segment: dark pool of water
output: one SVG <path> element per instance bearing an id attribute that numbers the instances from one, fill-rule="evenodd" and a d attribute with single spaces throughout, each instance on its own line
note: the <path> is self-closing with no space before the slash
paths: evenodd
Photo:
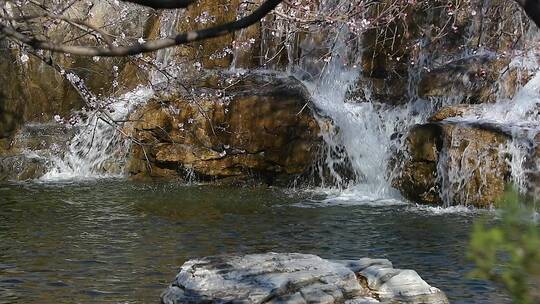
<path id="1" fill-rule="evenodd" d="M 66 184 L 0 184 L 0 303 L 158 303 L 160 293 L 174 277 L 180 266 L 189 258 L 221 254 L 242 254 L 272 251 L 312 253 L 327 258 L 352 259 L 366 256 L 388 258 L 398 267 L 415 269 L 429 283 L 445 291 L 453 303 L 510 303 L 509 299 L 490 284 L 465 278 L 471 266 L 466 262 L 465 253 L 472 222 L 479 215 L 472 213 L 437 214 L 408 206 L 346 206 L 302 208 L 296 204 L 308 199 L 309 194 L 273 189 L 220 188 L 205 186 L 185 186 L 166 184 L 143 184 L 115 181 L 103 181 L 90 183 Z"/>

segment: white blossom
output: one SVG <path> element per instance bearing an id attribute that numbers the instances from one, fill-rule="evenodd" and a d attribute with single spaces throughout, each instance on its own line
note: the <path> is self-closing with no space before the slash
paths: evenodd
<path id="1" fill-rule="evenodd" d="M 29 56 L 25 53 L 21 55 L 20 58 L 21 62 L 24 63 L 28 62 L 29 58 Z"/>

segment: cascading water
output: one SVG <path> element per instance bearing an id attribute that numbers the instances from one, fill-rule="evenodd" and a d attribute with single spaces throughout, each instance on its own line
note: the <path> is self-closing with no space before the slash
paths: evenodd
<path id="1" fill-rule="evenodd" d="M 167 48 L 156 51 L 155 64 L 159 70 L 152 70 L 150 77 L 151 84 L 158 84 L 162 83 L 164 84 L 168 83 L 170 77 L 174 77 L 178 74 L 177 68 L 174 63 L 173 57 L 175 49 L 173 48 Z M 160 18 L 160 38 L 164 38 L 169 36 L 175 32 L 181 14 L 180 10 L 162 11 Z"/>
<path id="2" fill-rule="evenodd" d="M 175 77 L 178 72 L 172 58 L 175 49 L 168 48 L 157 51 L 156 57 L 150 70 L 150 86 L 140 86 L 130 92 L 118 97 L 112 97 L 98 104 L 99 110 L 88 111 L 86 119 L 75 126 L 79 130 L 71 141 L 68 150 L 63 155 L 52 157 L 51 161 L 52 165 L 49 170 L 41 179 L 48 181 L 120 177 L 124 176 L 124 169 L 132 141 L 122 130 L 122 124 L 133 110 L 147 102 L 154 94 L 154 86 L 166 87 L 171 79 Z M 174 33 L 181 12 L 177 10 L 163 12 L 160 18 L 160 37 L 166 37 Z"/>
<path id="3" fill-rule="evenodd" d="M 488 123 L 493 124 L 505 132 L 511 137 L 507 144 L 501 148 L 500 153 L 511 155 L 507 159 L 511 174 L 511 180 L 514 185 L 520 192 L 525 193 L 529 191 L 538 192 L 538 185 L 532 185 L 529 176 L 539 170 L 538 158 L 530 160 L 531 155 L 538 146 L 538 138 L 540 131 L 540 73 L 538 65 L 535 67 L 527 67 L 537 73 L 517 93 L 514 98 L 501 100 L 494 104 L 480 106 L 470 113 L 458 118 L 449 119 L 450 121 L 462 123 Z"/>
<path id="4" fill-rule="evenodd" d="M 350 24 L 329 23 L 324 29 L 317 27 L 301 41 L 297 42 L 302 54 L 297 58 L 290 55 L 299 52 L 289 43 L 284 43 L 287 52 L 289 65 L 286 70 L 302 80 L 311 93 L 313 101 L 324 117 L 328 116 L 332 121 L 333 128 L 328 128 L 327 122 L 323 119 L 321 126 L 326 147 L 323 164 L 318 171 L 325 192 L 333 193 L 327 201 L 344 201 L 356 203 L 395 203 L 403 199 L 391 185 L 392 178 L 399 172 L 399 166 L 392 158 L 403 149 L 403 136 L 412 125 L 425 122 L 430 115 L 443 106 L 457 103 L 460 98 L 434 98 L 430 100 L 415 98 L 421 71 L 431 64 L 431 54 L 421 51 L 416 60 L 409 68 L 408 83 L 410 101 L 401 105 L 394 105 L 378 102 L 371 98 L 371 92 L 367 86 L 363 85 L 360 59 L 363 48 L 359 39 L 350 39 L 354 34 L 349 31 Z M 349 12 L 351 3 L 345 1 L 321 1 L 319 15 L 326 15 L 341 10 Z M 266 56 L 276 52 L 263 44 L 262 54 Z M 355 97 L 354 90 L 361 90 L 363 97 Z M 365 24 L 367 16 L 357 16 Z M 290 41 L 290 32 L 286 33 L 284 40 Z M 278 33 L 282 27 L 279 22 L 277 28 Z"/>
<path id="5" fill-rule="evenodd" d="M 368 202 L 384 200 L 390 198 L 399 199 L 399 195 L 390 184 L 395 170 L 400 170 L 391 163 L 391 157 L 402 148 L 402 143 L 393 136 L 404 132 L 414 124 L 423 123 L 439 107 L 456 103 L 456 99 L 426 101 L 417 99 L 401 106 L 388 106 L 368 100 L 347 99 L 347 90 L 357 82 L 357 74 L 348 70 L 340 65 L 333 65 L 319 81 L 312 83 L 307 83 L 316 104 L 323 113 L 329 115 L 339 131 L 325 134 L 324 138 L 331 152 L 342 149 L 346 152 L 333 158 L 330 152 L 326 159 L 326 166 L 333 167 L 344 155 L 348 157 L 356 179 L 335 197 L 329 200 L 334 201 L 344 200 L 359 202 Z M 523 193 L 532 187 L 528 176 L 540 168 L 539 164 L 528 163 L 527 159 L 538 144 L 535 138 L 540 132 L 540 72 L 527 83 L 512 100 L 501 100 L 496 103 L 482 106 L 475 111 L 476 114 L 448 120 L 461 123 L 495 123 L 512 135 L 508 144 L 500 149 L 500 153 L 512 155 L 508 158 L 511 174 L 511 180 Z M 452 202 L 451 196 L 463 189 L 473 174 L 488 158 L 481 155 L 467 155 L 467 149 L 456 164 L 438 168 L 440 176 L 447 176 L 441 182 L 441 194 L 443 201 Z M 475 164 L 463 162 L 464 159 L 478 159 Z"/>
<path id="6" fill-rule="evenodd" d="M 75 125 L 79 130 L 72 140 L 67 150 L 63 156 L 55 156 L 52 160 L 53 165 L 41 179 L 47 181 L 113 177 L 123 176 L 126 157 L 131 143 L 119 128 L 121 127 L 109 120 L 120 121 L 125 120 L 135 107 L 147 101 L 154 94 L 151 89 L 142 87 L 116 98 L 109 99 L 109 108 L 105 112 L 95 111 L 88 113 L 89 117 L 82 123 Z"/>
<path id="7" fill-rule="evenodd" d="M 337 190 L 338 195 L 331 195 L 327 202 L 345 201 L 357 203 L 390 202 L 402 200 L 399 194 L 391 185 L 392 178 L 399 173 L 399 163 L 394 162 L 393 156 L 403 153 L 403 135 L 415 124 L 425 123 L 429 117 L 442 107 L 460 103 L 463 99 L 459 92 L 454 96 L 432 98 L 425 100 L 419 98 L 416 92 L 420 79 L 420 71 L 428 70 L 433 64 L 428 53 L 425 57 L 420 52 L 416 64 L 410 66 L 408 78 L 409 102 L 398 106 L 379 103 L 371 99 L 369 89 L 365 87 L 358 88 L 363 90 L 362 99 L 349 94 L 362 80 L 362 75 L 357 67 L 360 63 L 349 60 L 349 58 L 360 58 L 355 52 L 359 47 L 347 45 L 344 41 L 348 34 L 338 29 L 339 34 L 331 38 L 330 57 L 322 63 L 323 67 L 319 67 L 320 74 L 308 73 L 313 70 L 313 60 L 302 58 L 297 66 L 292 69 L 298 78 L 308 79 L 304 82 L 310 91 L 314 102 L 321 112 L 332 120 L 335 128 L 323 133 L 327 148 L 324 162 L 332 178 L 324 186 Z M 503 96 L 506 92 L 499 91 L 500 96 L 496 103 L 477 107 L 476 116 L 467 116 L 457 119 L 462 123 L 494 123 L 511 133 L 511 139 L 506 146 L 500 148 L 500 153 L 512 155 L 507 158 L 511 171 L 511 180 L 523 192 L 531 189 L 530 174 L 538 171 L 539 164 L 531 164 L 530 156 L 532 151 L 538 147 L 537 138 L 540 128 L 540 74 L 531 79 L 511 100 Z M 456 159 L 454 165 L 439 163 L 440 195 L 448 206 L 456 192 L 462 191 L 472 177 L 475 170 L 482 170 L 482 164 L 489 160 L 487 155 L 468 155 L 466 150 L 460 159 Z M 537 60 L 529 58 L 525 63 L 516 59 L 511 63 L 511 67 L 533 71 L 538 69 Z M 344 165 L 351 167 L 353 178 L 348 178 L 342 174 Z M 471 57 L 467 49 L 460 58 Z M 466 162 L 468 158 L 477 160 L 475 164 Z M 308 48 L 327 47 L 307 45 Z M 320 178 L 324 181 L 325 177 L 322 173 Z M 445 157 L 443 152 L 440 157 Z"/>
<path id="8" fill-rule="evenodd" d="M 417 97 L 417 92 L 421 71 L 433 66 L 431 55 L 427 50 L 417 55 L 415 64 L 409 67 L 408 84 L 408 101 L 400 105 L 392 105 L 374 101 L 368 87 L 364 85 L 359 52 L 363 51 L 357 41 L 351 44 L 347 25 L 330 25 L 325 31 L 329 41 L 323 42 L 309 35 L 300 42 L 282 22 L 277 24 L 278 30 L 286 33 L 285 42 L 281 50 L 286 52 L 289 64 L 284 70 L 303 80 L 320 112 L 332 120 L 334 127 L 322 134 L 327 146 L 324 158 L 326 173 L 320 175 L 324 189 L 333 189 L 329 200 L 333 201 L 394 203 L 401 200 L 399 193 L 390 184 L 400 169 L 393 157 L 402 151 L 404 135 L 412 125 L 426 122 L 427 118 L 442 106 L 457 104 L 461 101 L 461 96 L 440 97 L 423 100 Z M 526 159 L 531 150 L 536 148 L 534 138 L 538 132 L 539 120 L 538 113 L 540 76 L 536 76 L 511 100 L 500 97 L 498 103 L 478 107 L 475 116 L 459 117 L 460 122 L 495 122 L 509 129 L 513 138 L 501 152 L 513 155 L 509 160 L 513 181 L 521 188 L 527 188 L 531 165 Z M 100 119 L 101 112 L 90 113 L 86 123 L 73 140 L 66 155 L 55 158 L 53 168 L 42 178 L 51 180 L 64 178 L 97 177 L 122 174 L 122 170 L 111 165 L 121 163 L 127 153 L 129 145 L 115 126 L 111 126 Z M 140 89 L 116 99 L 111 99 L 110 106 L 113 110 L 109 115 L 115 120 L 123 120 L 135 106 L 145 102 L 153 93 L 148 89 Z M 272 61 L 280 51 L 270 40 L 277 38 L 263 36 L 261 51 L 262 67 L 273 66 Z M 174 77 L 178 69 L 172 59 L 171 50 L 161 50 L 156 56 L 157 65 Z M 166 36 L 173 32 L 179 17 L 178 11 L 163 13 L 159 36 Z M 453 168 L 438 168 L 447 171 L 443 175 L 457 177 L 460 183 L 467 183 L 467 177 L 475 168 L 468 166 L 457 166 Z M 328 1 L 327 6 L 346 8 L 347 1 Z M 153 83 L 164 83 L 168 78 L 157 72 L 152 79 Z M 448 185 L 443 183 L 441 193 L 449 192 L 454 182 L 449 180 Z M 528 60 L 529 70 L 536 65 L 536 60 Z M 230 67 L 235 68 L 237 51 Z M 460 58 L 469 56 L 470 51 L 466 50 Z M 245 40 L 240 32 L 239 40 Z M 302 51 L 308 55 L 297 55 Z M 363 94 L 354 94 L 355 90 Z"/>
<path id="9" fill-rule="evenodd" d="M 401 149 L 402 143 L 399 135 L 406 131 L 411 125 L 424 121 L 434 108 L 430 102 L 419 100 L 397 106 L 392 106 L 373 101 L 367 88 L 362 88 L 365 98 L 354 97 L 350 90 L 356 89 L 362 78 L 358 65 L 346 58 L 360 58 L 355 52 L 357 46 L 347 46 L 345 40 L 348 34 L 344 29 L 338 29 L 339 34 L 333 39 L 330 53 L 332 57 L 326 60 L 323 67 L 318 69 L 313 67 L 314 60 L 303 58 L 298 66 L 292 69 L 298 78 L 304 78 L 307 71 L 310 77 L 304 83 L 310 92 L 314 103 L 321 113 L 331 119 L 334 128 L 322 134 L 326 144 L 326 151 L 324 157 L 324 165 L 330 173 L 330 179 L 321 174 L 325 191 L 331 194 L 326 202 L 381 204 L 390 204 L 403 203 L 399 194 L 391 185 L 395 167 L 390 165 L 396 152 Z M 341 169 L 348 166 L 351 170 L 352 177 L 345 177 Z M 318 46 L 308 45 L 303 45 L 311 50 Z M 319 75 L 308 72 L 320 70 Z M 329 179 L 330 183 L 324 183 L 325 179 Z"/>

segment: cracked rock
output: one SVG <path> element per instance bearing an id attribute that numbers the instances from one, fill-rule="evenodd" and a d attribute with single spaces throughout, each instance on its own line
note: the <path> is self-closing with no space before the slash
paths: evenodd
<path id="1" fill-rule="evenodd" d="M 173 282 L 160 296 L 163 304 L 190 303 L 340 303 L 354 304 L 373 303 L 449 303 L 443 292 L 425 282 L 415 271 L 395 269 L 389 260 L 363 258 L 359 260 L 343 261 L 326 260 L 314 255 L 294 253 L 267 253 L 241 256 L 219 256 L 190 260 L 184 264 Z"/>

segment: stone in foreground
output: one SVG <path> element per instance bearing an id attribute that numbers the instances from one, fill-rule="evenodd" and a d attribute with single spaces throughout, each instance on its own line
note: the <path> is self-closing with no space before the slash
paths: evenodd
<path id="1" fill-rule="evenodd" d="M 344 261 L 326 260 L 314 255 L 293 253 L 267 253 L 242 256 L 221 256 L 190 260 L 181 267 L 180 272 L 170 286 L 160 295 L 163 304 L 190 303 L 345 303 L 349 304 L 372 303 L 449 303 L 442 291 L 426 283 L 415 271 L 394 269 L 391 262 L 385 259 L 365 259 Z"/>

